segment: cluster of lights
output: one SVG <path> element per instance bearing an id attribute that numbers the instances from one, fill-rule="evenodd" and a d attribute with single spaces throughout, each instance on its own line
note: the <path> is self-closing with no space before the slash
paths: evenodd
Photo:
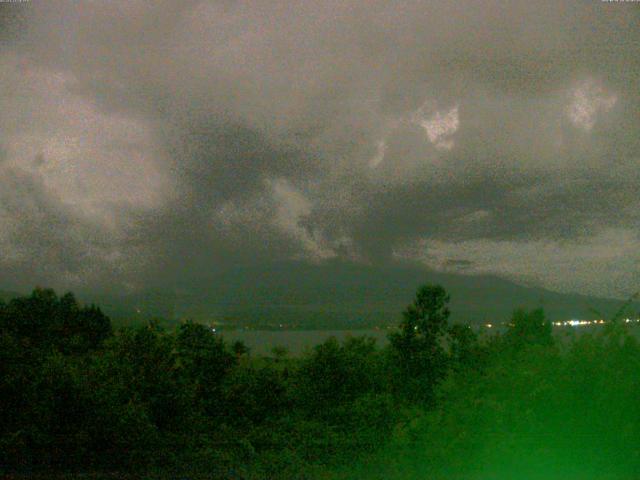
<path id="1" fill-rule="evenodd" d="M 595 325 L 604 324 L 608 322 L 602 319 L 590 320 L 579 320 L 573 319 L 571 320 L 552 322 L 552 326 L 561 327 L 572 326 L 570 327 L 583 326 Z M 622 320 L 625 323 L 640 323 L 640 318 L 635 319 L 627 318 Z M 485 323 L 484 327 L 489 329 L 494 327 L 494 324 L 490 323 Z M 504 325 L 514 326 L 511 324 L 505 323 Z"/>
<path id="2" fill-rule="evenodd" d="M 559 322 L 553 322 L 553 326 L 584 326 L 589 325 L 604 324 L 605 320 L 600 319 L 598 320 L 571 320 Z"/>
<path id="3" fill-rule="evenodd" d="M 554 322 L 553 325 L 556 326 L 580 326 L 595 325 L 607 323 L 608 322 L 602 319 L 597 320 L 572 320 L 560 322 Z M 640 323 L 640 319 L 635 319 L 627 318 L 623 320 L 626 324 L 632 323 Z"/>

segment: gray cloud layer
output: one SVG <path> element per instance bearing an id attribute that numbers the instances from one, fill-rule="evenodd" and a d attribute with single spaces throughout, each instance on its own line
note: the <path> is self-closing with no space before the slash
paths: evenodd
<path id="1" fill-rule="evenodd" d="M 320 2 L 160 1 L 35 3 L 0 5 L 0 216 L 0 274 L 6 286 L 26 286 L 35 282 L 109 289 L 194 285 L 227 265 L 291 257 L 320 262 L 333 257 L 377 263 L 399 258 L 464 273 L 492 272 L 561 289 L 622 296 L 637 287 L 639 252 L 640 66 L 640 6 L 632 3 L 524 1 L 437 2 L 327 1 Z"/>

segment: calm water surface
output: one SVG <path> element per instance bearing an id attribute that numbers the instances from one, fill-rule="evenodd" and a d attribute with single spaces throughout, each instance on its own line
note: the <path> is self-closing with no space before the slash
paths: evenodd
<path id="1" fill-rule="evenodd" d="M 361 330 L 247 330 L 224 331 L 222 334 L 226 341 L 230 342 L 241 340 L 249 347 L 254 354 L 271 354 L 272 349 L 276 346 L 286 347 L 291 355 L 299 355 L 321 343 L 333 335 L 340 341 L 350 336 L 360 336 L 365 335 L 376 339 L 377 345 L 382 346 L 388 343 L 387 336 L 390 330 L 380 329 L 363 329 Z M 586 327 L 554 327 L 554 333 L 558 339 L 566 338 L 574 334 L 578 335 L 591 332 L 595 332 L 603 327 L 597 326 L 588 326 Z M 492 334 L 503 329 L 497 328 L 489 329 L 481 326 L 478 331 L 481 335 Z M 640 339 L 640 327 L 635 324 L 629 328 L 636 338 Z"/>

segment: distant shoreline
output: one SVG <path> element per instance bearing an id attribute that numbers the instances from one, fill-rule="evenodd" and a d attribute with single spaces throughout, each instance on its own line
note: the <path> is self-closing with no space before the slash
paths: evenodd
<path id="1" fill-rule="evenodd" d="M 221 330 L 217 332 L 227 341 L 231 342 L 241 340 L 249 347 L 253 354 L 270 355 L 273 348 L 277 346 L 284 346 L 291 355 L 300 355 L 332 336 L 341 340 L 350 336 L 368 336 L 374 338 L 379 346 L 387 345 L 388 340 L 386 335 L 395 329 L 362 329 L 355 328 L 351 329 L 279 329 L 271 330 L 249 329 Z M 556 335 L 562 336 L 573 333 L 587 333 L 604 325 L 599 324 L 584 326 L 554 326 L 553 330 Z M 507 325 L 489 328 L 482 326 L 474 328 L 482 337 L 503 332 Z M 631 324 L 634 333 L 640 333 L 640 329 L 636 328 L 639 324 Z"/>

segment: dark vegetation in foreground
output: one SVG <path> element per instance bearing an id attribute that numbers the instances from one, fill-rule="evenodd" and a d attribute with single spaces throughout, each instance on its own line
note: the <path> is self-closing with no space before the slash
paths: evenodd
<path id="1" fill-rule="evenodd" d="M 542 310 L 515 311 L 507 333 L 479 339 L 468 326 L 449 325 L 448 295 L 440 286 L 423 286 L 403 315 L 403 320 L 385 348 L 378 348 L 370 337 L 352 337 L 341 343 L 331 338 L 300 358 L 290 358 L 285 349 L 274 349 L 272 357 L 253 356 L 241 342 L 230 345 L 204 325 L 185 323 L 168 332 L 156 323 L 114 331 L 108 318 L 96 307 L 81 307 L 70 293 L 59 298 L 53 291 L 38 289 L 28 296 L 0 304 L 0 473 L 25 476 L 85 474 L 152 477 L 265 479 L 340 478 L 385 479 L 640 478 L 640 346 L 616 319 L 600 331 L 557 343 Z"/>

